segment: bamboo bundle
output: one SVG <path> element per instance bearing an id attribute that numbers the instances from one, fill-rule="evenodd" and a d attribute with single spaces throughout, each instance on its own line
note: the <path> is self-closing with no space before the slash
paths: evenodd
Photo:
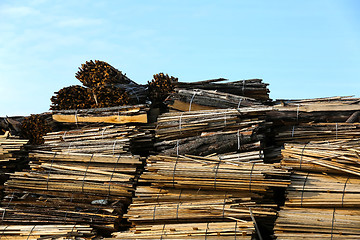
<path id="1" fill-rule="evenodd" d="M 81 109 L 73 110 L 53 110 L 53 119 L 58 122 L 75 123 L 114 123 L 118 124 L 133 123 L 147 123 L 147 111 L 149 110 L 147 105 L 143 105 L 139 105 L 127 106 L 123 106 L 104 108 Z"/>
<path id="2" fill-rule="evenodd" d="M 299 172 L 296 172 L 291 175 L 291 183 L 287 189 L 287 201 L 285 202 L 285 206 L 292 207 L 319 207 L 323 208 L 334 207 L 345 207 L 356 208 L 360 207 L 360 190 L 358 187 L 360 183 L 360 178 L 352 176 L 344 176 L 331 174 L 329 175 Z"/>
<path id="3" fill-rule="evenodd" d="M 260 102 L 254 99 L 237 95 L 226 93 L 219 92 L 215 90 L 211 90 L 195 89 L 191 90 L 181 89 L 175 89 L 175 93 L 173 93 L 167 98 L 166 103 L 170 108 L 182 111 L 191 111 L 214 109 L 237 108 L 244 107 L 248 107 L 261 106 Z"/>
<path id="4" fill-rule="evenodd" d="M 329 172 L 341 174 L 348 174 L 360 176 L 359 158 L 360 150 L 360 139 L 352 139 L 353 136 L 347 136 L 351 139 L 343 139 L 306 143 L 308 144 L 295 144 L 287 143 L 282 151 L 283 159 L 280 164 L 284 167 L 290 167 L 297 170 L 316 172 Z"/>
<path id="5" fill-rule="evenodd" d="M 92 229 L 89 225 L 75 225 L 66 224 L 62 225 L 0 225 L 0 239 L 13 240 L 20 240 L 57 239 L 61 239 L 65 240 L 70 239 L 92 239 L 95 234 Z"/>
<path id="6" fill-rule="evenodd" d="M 158 117 L 155 137 L 157 141 L 154 145 L 160 153 L 171 155 L 178 154 L 185 154 L 190 153 L 194 155 L 206 155 L 214 153 L 223 153 L 237 150 L 244 151 L 257 150 L 260 146 L 260 140 L 264 139 L 265 121 L 263 118 L 265 112 L 272 109 L 268 107 L 260 107 L 258 108 L 226 109 L 214 110 L 206 110 L 190 112 L 176 113 L 166 113 Z"/>
<path id="7" fill-rule="evenodd" d="M 114 232 L 112 238 L 106 238 L 107 240 L 116 239 L 180 239 L 178 240 L 187 239 L 207 239 L 211 240 L 220 239 L 228 240 L 237 239 L 252 239 L 252 235 L 255 229 L 252 221 L 233 221 L 231 222 L 218 222 L 196 223 L 168 224 L 170 223 L 158 224 L 153 224 L 137 226 L 133 228 L 128 232 Z"/>
<path id="8" fill-rule="evenodd" d="M 331 97 L 329 98 L 321 98 L 297 100 L 277 100 L 274 104 L 274 111 L 268 113 L 268 115 L 275 124 L 283 124 L 292 125 L 300 123 L 317 122 L 359 122 L 360 110 L 360 98 L 346 97 Z"/>
<path id="9" fill-rule="evenodd" d="M 275 224 L 275 234 L 278 239 L 360 239 L 360 209 L 345 209 L 337 208 L 292 208 L 284 207 L 279 212 L 279 216 Z"/>
<path id="10" fill-rule="evenodd" d="M 224 82 L 228 79 L 220 78 L 216 79 L 194 82 L 178 82 L 176 85 L 177 88 L 189 90 L 190 89 L 216 90 L 224 93 L 228 93 L 238 95 L 255 99 L 266 102 L 270 100 L 269 97 L 269 89 L 267 88 L 268 84 L 262 82 L 262 79 L 254 79 L 244 80 L 229 82 Z"/>
<path id="11" fill-rule="evenodd" d="M 38 151 L 29 155 L 36 160 L 30 162 L 31 171 L 16 172 L 10 175 L 10 179 L 6 183 L 6 192 L 7 196 L 2 203 L 3 217 L 2 222 L 6 224 L 32 223 L 47 224 L 61 224 L 65 222 L 72 224 L 83 224 L 90 223 L 92 227 L 115 230 L 127 204 L 129 204 L 138 172 L 138 168 L 142 163 L 142 159 L 136 156 L 128 155 L 119 155 L 119 156 L 91 154 L 48 152 Z"/>

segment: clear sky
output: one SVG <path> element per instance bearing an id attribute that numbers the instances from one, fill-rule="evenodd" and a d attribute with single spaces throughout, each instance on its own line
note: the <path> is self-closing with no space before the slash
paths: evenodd
<path id="1" fill-rule="evenodd" d="M 104 60 L 128 75 L 131 79 L 139 83 L 144 83 L 152 79 L 152 75 L 161 72 L 177 77 L 182 81 L 196 81 L 222 77 L 231 80 L 254 78 L 261 78 L 270 85 L 270 97 L 274 99 L 287 98 L 307 98 L 346 95 L 360 96 L 360 1 L 354 0 L 224 0 L 220 1 L 202 0 L 145 0 L 141 1 L 131 0 L 0 0 L 0 116 L 26 115 L 48 111 L 51 97 L 55 91 L 70 85 L 81 84 L 74 76 L 78 67 L 87 60 Z"/>

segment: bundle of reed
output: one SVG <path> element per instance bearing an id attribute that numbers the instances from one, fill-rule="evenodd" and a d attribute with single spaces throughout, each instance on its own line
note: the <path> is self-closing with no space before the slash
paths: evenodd
<path id="1" fill-rule="evenodd" d="M 218 222 L 196 223 L 183 223 L 171 224 L 167 223 L 161 224 L 152 224 L 137 226 L 134 227 L 127 232 L 114 232 L 112 238 L 106 238 L 107 240 L 116 239 L 176 239 L 180 240 L 185 239 L 205 239 L 212 240 L 219 239 L 228 240 L 238 239 L 243 240 L 248 239 L 252 239 L 252 235 L 255 229 L 252 221 L 233 221 L 231 222 Z"/>
<path id="2" fill-rule="evenodd" d="M 254 99 L 237 95 L 226 93 L 224 93 L 214 90 L 192 89 L 194 90 L 180 89 L 175 89 L 175 92 L 168 97 L 166 101 L 167 106 L 173 109 L 181 111 L 193 111 L 213 109 L 217 109 L 236 108 L 245 107 L 262 106 L 261 102 Z"/>
<path id="3" fill-rule="evenodd" d="M 3 217 L 2 222 L 6 224 L 19 224 L 31 222 L 45 224 L 60 224 L 65 222 L 72 224 L 86 224 L 90 223 L 92 227 L 108 229 L 112 231 L 116 229 L 127 204 L 129 205 L 138 172 L 143 160 L 139 157 L 131 155 L 109 155 L 51 152 L 38 151 L 29 154 L 34 160 L 30 162 L 31 171 L 16 172 L 10 175 L 10 179 L 6 183 L 5 192 L 7 196 L 2 203 Z"/>
<path id="4" fill-rule="evenodd" d="M 260 142 L 264 137 L 265 125 L 264 113 L 272 109 L 268 107 L 260 107 L 258 108 L 226 109 L 210 110 L 177 113 L 175 112 L 166 113 L 159 116 L 156 129 L 156 141 L 155 146 L 160 153 L 167 154 L 185 154 L 190 153 L 194 155 L 206 155 L 214 153 L 223 153 L 235 151 L 246 151 L 255 150 L 260 147 Z"/>
<path id="5" fill-rule="evenodd" d="M 269 89 L 267 88 L 268 84 L 262 82 L 262 79 L 254 79 L 234 81 L 230 82 L 225 82 L 228 80 L 223 78 L 215 79 L 195 82 L 178 82 L 176 85 L 177 88 L 185 89 L 189 90 L 190 89 L 216 90 L 224 93 L 228 93 L 238 95 L 255 99 L 266 102 L 270 101 L 269 96 Z"/>
<path id="6" fill-rule="evenodd" d="M 347 174 L 360 176 L 359 158 L 360 148 L 360 138 L 352 139 L 353 135 L 344 134 L 342 137 L 346 137 L 351 139 L 343 139 L 323 141 L 318 142 L 314 141 L 306 144 L 300 144 L 286 143 L 282 151 L 283 159 L 280 164 L 284 167 L 290 167 L 297 170 L 315 172 L 328 172 L 342 174 Z M 349 132 L 353 132 L 351 128 Z"/>
<path id="7" fill-rule="evenodd" d="M 311 141 L 319 141 L 333 139 L 343 139 L 360 138 L 360 123 L 305 123 L 294 126 L 286 126 L 276 129 L 275 138 L 277 143 L 280 144 L 292 142 L 295 143 L 307 143 Z"/>
<path id="8" fill-rule="evenodd" d="M 74 76 L 87 87 L 91 87 L 104 86 L 108 84 L 128 84 L 132 82 L 126 75 L 106 62 L 97 60 L 90 60 L 83 64 L 79 67 L 79 71 Z"/>
<path id="9" fill-rule="evenodd" d="M 110 155 L 114 155 L 127 154 L 131 152 L 135 154 L 140 152 L 137 146 L 141 143 L 142 152 L 148 152 L 152 147 L 152 140 L 153 134 L 149 128 L 147 129 L 140 126 L 116 125 L 104 125 L 106 126 L 94 127 L 86 127 L 79 129 L 65 131 L 51 132 L 44 136 L 45 143 L 36 148 L 40 150 L 48 150 L 58 152 L 87 153 L 98 153 Z"/>
<path id="10" fill-rule="evenodd" d="M 341 207 L 360 208 L 360 190 L 358 187 L 360 183 L 360 177 L 352 176 L 329 174 L 323 174 L 309 173 L 296 171 L 295 173 L 291 175 L 291 183 L 286 190 L 287 192 L 285 206 L 292 207 L 318 207 L 322 208 L 335 207 Z"/>
<path id="11" fill-rule="evenodd" d="M 346 97 L 331 97 L 329 98 L 320 98 L 297 100 L 277 100 L 274 104 L 274 108 L 276 111 L 269 112 L 268 115 L 275 125 L 281 124 L 292 125 L 300 123 L 319 122 L 360 122 L 360 98 Z"/>
<path id="12" fill-rule="evenodd" d="M 115 107 L 103 108 L 82 109 L 70 110 L 54 110 L 52 116 L 54 120 L 58 122 L 75 123 L 114 123 L 118 124 L 133 123 L 147 123 L 147 112 L 149 109 L 147 105 L 142 104 L 138 105 L 120 106 Z"/>
<path id="13" fill-rule="evenodd" d="M 279 239 L 360 239 L 360 210 L 351 208 L 294 208 L 284 207 L 279 212 L 279 216 L 275 224 L 275 236 Z"/>
<path id="14" fill-rule="evenodd" d="M 0 225 L 0 239 L 13 240 L 20 240 L 57 239 L 67 240 L 68 239 L 94 239 L 95 234 L 92 228 L 88 225 L 76 225 L 72 224 L 52 225 L 36 225 Z"/>

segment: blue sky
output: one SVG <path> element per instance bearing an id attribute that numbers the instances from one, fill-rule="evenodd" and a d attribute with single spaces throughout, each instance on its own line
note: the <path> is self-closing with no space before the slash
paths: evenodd
<path id="1" fill-rule="evenodd" d="M 0 116 L 26 115 L 48 111 L 51 97 L 55 92 L 63 87 L 81 83 L 74 77 L 78 67 L 87 60 L 96 59 L 105 61 L 127 74 L 130 78 L 139 83 L 144 83 L 152 79 L 152 75 L 161 72 L 178 77 L 180 81 L 196 81 L 222 77 L 234 80 L 253 78 L 261 78 L 270 85 L 270 97 L 274 99 L 287 98 L 307 98 L 346 95 L 360 96 L 360 0 L 299 0 L 295 1 L 281 0 L 215 1 L 191 0 L 138 1 L 54 0 L 0 0 Z"/>

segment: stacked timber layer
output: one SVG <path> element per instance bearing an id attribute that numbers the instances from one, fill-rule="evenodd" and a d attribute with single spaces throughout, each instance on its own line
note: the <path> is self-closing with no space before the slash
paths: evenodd
<path id="1" fill-rule="evenodd" d="M 289 183 L 287 179 L 288 171 L 280 169 L 275 166 L 262 163 L 251 163 L 247 162 L 239 156 L 239 160 L 233 159 L 229 160 L 217 157 L 183 156 L 174 156 L 156 155 L 149 158 L 144 172 L 139 179 L 140 184 L 137 188 L 133 202 L 130 206 L 127 214 L 125 215 L 134 226 L 129 232 L 115 234 L 114 239 L 135 239 L 139 238 L 158 239 L 165 239 L 169 238 L 180 239 L 185 236 L 195 239 L 219 236 L 224 237 L 225 239 L 236 236 L 247 239 L 254 233 L 255 228 L 260 235 L 260 228 L 271 227 L 272 222 L 276 216 L 276 204 L 272 201 L 273 193 L 273 188 L 285 188 Z M 154 233 L 150 229 L 158 229 Z M 232 228 L 229 232 L 224 229 Z M 193 229 L 189 228 L 191 222 Z M 249 157 L 244 154 L 244 158 Z"/>
<path id="2" fill-rule="evenodd" d="M 151 152 L 153 145 L 153 127 L 141 125 L 134 126 L 128 125 L 104 125 L 106 126 L 90 127 L 65 131 L 51 132 L 44 136 L 45 143 L 36 149 L 58 152 L 71 153 L 98 153 L 108 155 L 127 155 L 131 153 L 143 155 L 147 155 L 150 150 Z"/>
<path id="3" fill-rule="evenodd" d="M 0 226 L 1 239 L 12 240 L 27 240 L 50 239 L 66 240 L 71 239 L 92 239 L 96 236 L 92 229 L 89 225 L 73 225 L 75 224 L 68 225 L 64 224 L 62 225 L 9 225 L 4 225 Z"/>
<path id="4" fill-rule="evenodd" d="M 1 227 L 8 229 L 17 229 L 18 225 L 34 226 L 37 232 L 32 231 L 29 236 L 49 236 L 53 230 L 54 236 L 75 237 L 80 239 L 91 238 L 96 234 L 94 230 L 108 233 L 123 228 L 128 224 L 121 219 L 131 201 L 137 179 L 141 171 L 146 156 L 152 148 L 153 129 L 151 125 L 138 124 L 134 125 L 107 125 L 100 120 L 99 122 L 94 121 L 90 124 L 80 123 L 64 123 L 62 128 L 67 130 L 47 133 L 44 137 L 44 144 L 32 148 L 30 155 L 30 170 L 16 172 L 11 174 L 9 179 L 6 183 L 5 197 L 2 202 L 1 215 Z M 138 115 L 139 111 L 147 112 L 139 106 L 129 106 L 120 110 L 128 111 L 127 116 Z M 12 235 L 9 231 L 6 236 L 15 238 L 26 233 L 14 231 Z M 99 109 L 91 109 L 84 111 L 91 114 L 96 119 Z M 88 230 L 76 230 L 77 226 L 87 226 Z M 69 225 L 74 226 L 73 231 L 66 229 Z"/>
<path id="5" fill-rule="evenodd" d="M 351 97 L 331 97 L 329 98 L 323 98 L 296 100 L 278 100 L 274 102 L 273 111 L 267 112 L 267 121 L 272 122 L 271 130 L 267 135 L 267 139 L 265 155 L 273 162 L 281 161 L 281 154 L 280 150 L 285 143 L 307 143 L 310 141 L 333 139 L 339 139 L 355 137 L 359 137 L 359 133 L 360 99 Z"/>
<path id="6" fill-rule="evenodd" d="M 27 155 L 24 151 L 24 147 L 28 142 L 28 140 L 19 138 L 14 136 L 11 136 L 9 132 L 7 132 L 3 135 L 0 135 L 0 161 L 1 165 L 0 172 L 0 195 L 2 198 L 3 187 L 4 189 L 4 183 L 8 178 L 8 174 L 17 170 L 22 168 L 20 167 L 25 167 L 25 163 L 24 158 Z"/>
<path id="7" fill-rule="evenodd" d="M 11 174 L 5 189 L 6 196 L 2 203 L 2 224 L 11 225 L 34 223 L 32 224 L 89 224 L 93 227 L 102 229 L 115 230 L 118 225 L 126 206 L 130 202 L 136 176 L 138 172 L 138 167 L 142 164 L 142 160 L 138 156 L 85 154 L 75 153 L 47 152 L 36 152 L 30 154 L 34 160 L 30 162 L 31 170 Z"/>
<path id="8" fill-rule="evenodd" d="M 246 151 L 257 150 L 261 148 L 260 141 L 264 139 L 264 135 L 266 128 L 265 117 L 265 113 L 271 110 L 271 107 L 254 107 L 252 108 L 208 110 L 185 112 L 173 112 L 162 114 L 158 119 L 156 130 L 156 141 L 155 146 L 158 151 L 164 154 L 171 155 L 177 154 L 206 155 L 216 153 L 224 153 L 234 151 Z"/>
<path id="9" fill-rule="evenodd" d="M 360 233 L 359 229 L 360 221 L 360 193 L 359 189 L 360 179 L 359 157 L 360 149 L 360 139 L 353 139 L 352 134 L 341 135 L 341 139 L 337 139 L 322 141 L 315 141 L 304 144 L 285 144 L 281 165 L 285 168 L 290 168 L 294 170 L 291 176 L 291 182 L 286 191 L 286 199 L 285 206 L 280 210 L 278 219 L 275 224 L 275 235 L 280 239 L 360 239 Z"/>
<path id="10" fill-rule="evenodd" d="M 216 79 L 194 82 L 176 82 L 176 88 L 179 89 L 189 90 L 196 89 L 211 90 L 215 90 L 224 93 L 228 93 L 241 96 L 250 98 L 255 99 L 266 102 L 266 101 L 270 101 L 269 96 L 269 89 L 267 88 L 268 84 L 262 82 L 262 79 L 255 79 L 243 80 L 228 82 L 227 79 L 221 78 Z"/>
<path id="11" fill-rule="evenodd" d="M 277 111 L 269 112 L 269 115 L 275 124 L 295 125 L 299 123 L 307 123 L 311 122 L 320 123 L 322 122 L 343 123 L 359 122 L 360 112 L 360 98 L 346 97 L 330 97 L 328 98 L 321 98 L 297 100 L 277 100 L 274 104 L 274 109 Z"/>
<path id="12" fill-rule="evenodd" d="M 236 81 L 237 82 L 222 82 L 227 79 L 215 79 L 213 80 L 209 80 L 191 83 L 177 82 L 176 85 L 175 91 L 168 96 L 165 102 L 170 109 L 181 111 L 191 111 L 215 109 L 250 107 L 260 106 L 264 103 L 269 103 L 270 101 L 268 94 L 267 84 L 262 83 L 260 79 Z"/>
<path id="13" fill-rule="evenodd" d="M 121 106 L 105 108 L 80 109 L 74 110 L 53 110 L 53 119 L 58 122 L 67 123 L 107 123 L 118 124 L 141 123 L 148 123 L 147 112 L 149 109 L 147 105 L 130 105 L 126 106 Z"/>

